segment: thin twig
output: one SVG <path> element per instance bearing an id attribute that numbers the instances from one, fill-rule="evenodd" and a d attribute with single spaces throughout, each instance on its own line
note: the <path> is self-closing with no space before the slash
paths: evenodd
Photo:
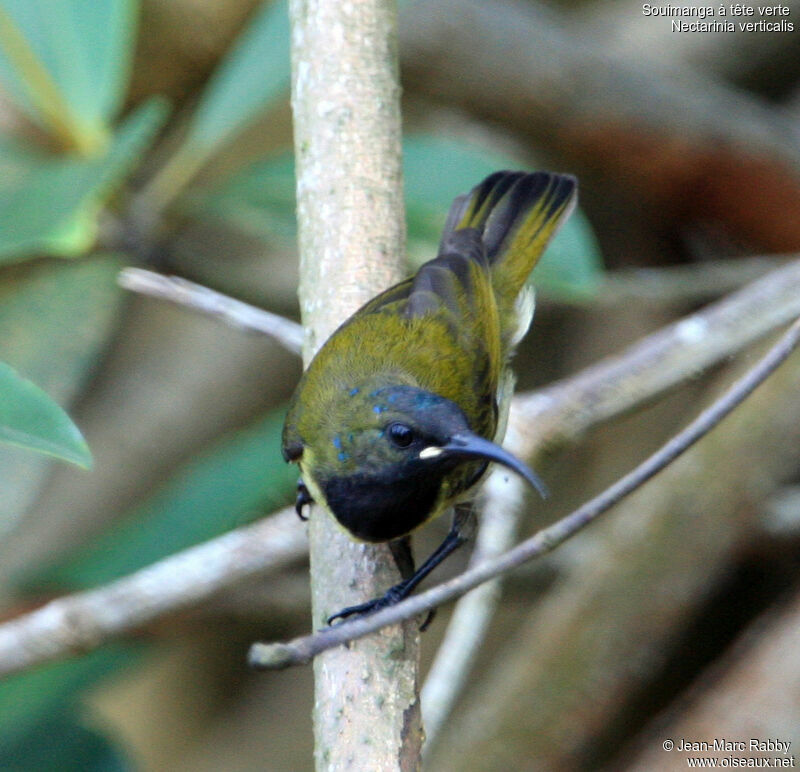
<path id="1" fill-rule="evenodd" d="M 244 330 L 262 333 L 274 339 L 292 353 L 300 354 L 303 341 L 303 331 L 300 325 L 286 318 L 263 310 L 177 276 L 167 276 L 144 269 L 129 267 L 119 272 L 118 283 L 125 289 L 163 299 L 221 319 L 228 324 Z"/>
<path id="2" fill-rule="evenodd" d="M 423 753 L 424 758 L 435 745 L 436 740 L 468 678 L 492 621 L 501 596 L 501 578 L 496 578 L 477 587 L 458 602 L 449 621 L 445 635 L 438 649 L 422 689 L 421 698 L 426 735 L 426 743 Z M 502 554 L 511 548 L 515 542 L 524 502 L 524 485 L 519 477 L 509 476 L 506 469 L 494 469 L 483 487 L 479 508 L 482 514 L 470 565 L 476 565 Z"/>
<path id="3" fill-rule="evenodd" d="M 641 403 L 739 349 L 745 348 L 769 331 L 800 315 L 800 262 L 794 261 L 756 280 L 752 284 L 693 314 L 650 334 L 617 355 L 605 359 L 578 374 L 533 393 L 519 395 L 513 400 L 508 432 L 504 444 L 511 452 L 536 464 L 538 455 L 548 446 L 557 443 L 574 443 L 590 428 Z M 440 729 L 465 684 L 501 597 L 499 579 L 471 592 L 458 602 L 426 680 L 423 692 L 427 739 L 426 753 L 433 749 Z M 485 499 L 473 562 L 500 554 L 513 547 L 519 522 L 525 513 L 522 498 L 494 483 L 493 475 L 484 487 Z"/>
<path id="4" fill-rule="evenodd" d="M 749 256 L 722 260 L 707 260 L 688 264 L 643 268 L 632 268 L 614 271 L 607 274 L 592 297 L 580 302 L 603 306 L 618 306 L 628 302 L 691 303 L 713 300 L 743 287 L 785 264 L 788 260 L 778 256 Z"/>
<path id="5" fill-rule="evenodd" d="M 467 592 L 471 589 L 532 559 L 550 552 L 650 479 L 684 452 L 713 428 L 784 362 L 800 341 L 800 319 L 798 319 L 764 357 L 689 425 L 633 470 L 586 504 L 498 558 L 488 560 L 453 579 L 405 601 L 364 618 L 356 619 L 286 643 L 256 644 L 250 650 L 249 661 L 252 666 L 264 669 L 276 669 L 310 662 L 317 654 L 428 611 Z"/>
<path id="6" fill-rule="evenodd" d="M 132 574 L 102 587 L 58 598 L 31 612 L 0 625 L 0 676 L 24 670 L 37 664 L 91 650 L 110 639 L 138 629 L 165 615 L 201 602 L 238 583 L 282 568 L 307 555 L 307 539 L 293 509 L 287 509 L 253 524 L 235 530 L 213 540 L 180 552 Z"/>
<path id="7" fill-rule="evenodd" d="M 532 393 L 519 395 L 513 401 L 505 447 L 524 458 L 531 458 L 549 446 L 574 442 L 590 428 L 637 406 L 749 345 L 781 325 L 786 324 L 800 315 L 800 261 L 796 260 L 716 302 L 641 339 L 619 354 L 603 360 L 577 374 Z"/>
<path id="8" fill-rule="evenodd" d="M 544 390 L 515 398 L 505 446 L 517 454 L 531 455 L 554 438 L 569 443 L 596 424 L 636 405 L 638 400 L 649 399 L 660 390 L 749 345 L 783 321 L 800 314 L 800 262 L 792 263 L 693 317 L 682 329 L 680 322 L 667 328 L 669 345 L 663 343 L 664 329 L 652 335 L 620 355 Z M 158 590 L 149 585 L 148 603 L 153 607 L 141 618 L 115 594 L 119 583 L 135 582 L 151 574 L 140 572 L 95 590 L 98 608 L 112 608 L 120 620 L 113 624 L 84 617 L 86 625 L 95 631 L 91 640 L 86 635 L 73 647 L 71 635 L 59 635 L 55 644 L 45 640 L 53 628 L 44 626 L 38 610 L 0 625 L 0 673 L 14 672 L 46 661 L 98 646 L 218 593 L 240 580 L 240 556 L 246 547 L 234 536 L 227 534 L 143 569 L 159 577 Z M 214 566 L 229 561 L 230 573 L 213 568 L 202 582 L 186 587 L 182 560 L 206 548 Z M 253 530 L 253 544 L 248 553 L 252 575 L 270 571 L 274 555 L 268 541 L 259 544 L 260 536 Z M 651 392 L 644 388 L 632 393 L 623 386 L 634 373 L 638 379 L 650 369 L 661 369 L 666 361 L 670 362 L 669 384 L 661 380 L 650 381 Z M 70 608 L 73 602 L 88 615 L 90 607 L 81 603 L 81 593 L 54 600 L 55 609 Z M 293 516 L 286 516 L 284 539 L 304 537 Z M 675 332 L 685 328 L 706 330 L 704 339 L 697 339 Z M 649 356 L 647 340 L 660 346 L 661 359 Z M 535 419 L 537 425 L 551 427 L 531 433 L 528 422 Z M 683 358 L 676 363 L 670 352 L 679 348 Z M 713 344 L 710 355 L 707 343 L 719 338 L 727 342 Z M 582 404 L 579 420 L 575 420 L 575 404 Z M 564 420 L 570 425 L 563 431 L 557 428 Z M 138 606 L 137 593 L 133 590 L 130 596 Z M 248 534 L 249 529 L 240 529 L 232 534 Z"/>

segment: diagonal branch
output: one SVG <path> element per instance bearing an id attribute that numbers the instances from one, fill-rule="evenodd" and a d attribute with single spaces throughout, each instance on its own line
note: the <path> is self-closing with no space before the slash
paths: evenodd
<path id="1" fill-rule="evenodd" d="M 798 319 L 764 357 L 689 425 L 633 470 L 577 510 L 536 534 L 505 554 L 477 565 L 455 578 L 414 597 L 367 617 L 346 622 L 315 634 L 296 639 L 287 643 L 256 644 L 251 648 L 249 661 L 255 668 L 276 669 L 309 662 L 320 653 L 425 612 L 462 595 L 481 584 L 551 551 L 592 522 L 667 466 L 712 429 L 747 397 L 782 364 L 800 342 L 800 319 Z"/>
<path id="2" fill-rule="evenodd" d="M 658 331 L 621 354 L 546 389 L 515 398 L 507 441 L 510 450 L 530 456 L 551 442 L 571 443 L 597 423 L 631 408 L 662 390 L 733 354 L 800 313 L 800 262 L 791 263 L 692 317 L 691 327 L 706 329 L 701 339 L 678 334 L 681 322 Z M 0 625 L 0 675 L 16 672 L 50 660 L 89 650 L 183 609 L 193 606 L 243 580 L 271 572 L 275 561 L 289 561 L 306 552 L 305 537 L 293 514 L 281 513 L 279 521 L 271 519 L 235 531 L 175 555 L 109 585 L 54 600 L 45 607 L 66 619 L 71 608 L 81 609 L 82 626 L 92 635 L 71 631 L 64 634 L 38 609 Z M 670 364 L 669 380 L 651 377 L 637 390 L 624 388 L 628 378 L 659 370 L 667 360 Z M 648 356 L 647 340 L 661 341 L 663 361 Z M 193 570 L 191 583 L 186 581 L 188 566 L 199 566 L 201 555 L 205 573 Z M 531 432 L 525 428 L 533 420 L 546 429 Z M 113 610 L 114 618 L 105 619 L 102 614 L 105 608 Z M 574 405 L 584 404 L 577 421 Z M 90 604 L 82 599 L 87 595 L 93 599 Z M 708 341 L 718 341 L 709 350 Z M 671 355 L 680 350 L 680 360 Z M 557 429 L 567 421 L 568 429 Z M 225 312 L 218 315 L 227 322 Z"/>
<path id="3" fill-rule="evenodd" d="M 305 530 L 299 527 L 294 509 L 286 509 L 254 524 L 237 529 L 213 540 L 180 552 L 132 574 L 102 587 L 58 598 L 33 611 L 0 625 L 0 676 L 24 670 L 38 664 L 92 650 L 108 640 L 136 631 L 165 616 L 208 599 L 241 582 L 264 576 L 306 556 L 308 548 Z"/>
<path id="4" fill-rule="evenodd" d="M 551 446 L 575 442 L 590 428 L 637 406 L 761 338 L 767 333 L 800 315 L 800 261 L 793 261 L 718 301 L 643 338 L 618 355 L 607 358 L 573 376 L 531 393 L 518 396 L 513 402 L 506 441 L 508 449 L 527 459 Z"/>
<path id="5" fill-rule="evenodd" d="M 274 339 L 293 354 L 300 354 L 303 340 L 303 331 L 300 325 L 286 318 L 258 308 L 177 276 L 167 276 L 139 268 L 128 267 L 119 272 L 118 284 L 128 290 L 163 299 L 223 320 L 229 325 L 248 331 L 258 332 Z"/>
<path id="6" fill-rule="evenodd" d="M 702 310 L 650 334 L 615 357 L 609 357 L 582 372 L 529 395 L 515 397 L 504 445 L 516 455 L 537 462 L 537 456 L 550 445 L 576 442 L 591 427 L 636 406 L 719 360 L 733 347 L 747 346 L 767 331 L 800 315 L 800 263 L 793 262 L 756 280 L 751 284 Z M 438 733 L 465 683 L 500 600 L 500 585 L 498 579 L 480 587 L 459 601 L 424 685 L 423 698 L 427 735 L 426 753 L 435 746 Z M 519 522 L 524 514 L 523 499 L 516 487 L 501 484 L 502 475 L 497 471 L 487 480 L 481 525 L 472 562 L 502 554 L 513 545 Z"/>

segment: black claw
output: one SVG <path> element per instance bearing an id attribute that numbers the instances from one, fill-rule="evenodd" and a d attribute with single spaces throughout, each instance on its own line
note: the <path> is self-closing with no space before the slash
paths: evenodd
<path id="1" fill-rule="evenodd" d="M 428 613 L 425 619 L 420 626 L 419 630 L 421 633 L 426 631 L 436 616 L 437 610 L 432 608 Z"/>
<path id="2" fill-rule="evenodd" d="M 370 601 L 356 605 L 347 607 L 332 615 L 327 620 L 327 624 L 332 625 L 337 620 L 343 620 L 351 616 L 358 615 L 367 615 L 376 612 L 387 605 L 382 602 L 384 598 L 377 598 Z"/>
<path id="3" fill-rule="evenodd" d="M 307 521 L 308 517 L 303 514 L 302 510 L 305 505 L 310 504 L 314 501 L 309 492 L 301 477 L 297 484 L 297 494 L 295 502 L 295 510 L 299 518 L 303 521 Z"/>
<path id="4" fill-rule="evenodd" d="M 405 599 L 413 591 L 414 585 L 409 586 L 409 582 L 405 581 L 392 587 L 382 596 L 363 603 L 345 608 L 328 618 L 327 622 L 330 626 L 334 621 L 356 615 L 365 616 L 394 605 Z M 435 612 L 430 611 L 419 630 L 424 630 L 431 622 Z"/>

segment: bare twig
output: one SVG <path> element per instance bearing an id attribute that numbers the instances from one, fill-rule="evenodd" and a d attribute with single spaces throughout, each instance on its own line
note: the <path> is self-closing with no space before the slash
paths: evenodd
<path id="1" fill-rule="evenodd" d="M 532 559 L 550 552 L 650 479 L 710 431 L 783 363 L 800 341 L 800 320 L 798 320 L 754 367 L 732 385 L 725 393 L 683 430 L 638 466 L 599 495 L 548 528 L 544 529 L 500 557 L 485 561 L 451 580 L 389 608 L 380 611 L 368 617 L 346 622 L 315 634 L 296 639 L 287 643 L 255 644 L 250 651 L 250 662 L 254 667 L 276 669 L 309 662 L 321 652 L 423 613 L 465 593 L 471 589 Z"/>
<path id="2" fill-rule="evenodd" d="M 262 333 L 274 339 L 292 353 L 300 355 L 303 339 L 303 331 L 300 325 L 284 317 L 263 310 L 177 276 L 167 276 L 144 269 L 129 267 L 119 272 L 118 283 L 125 289 L 169 301 L 221 319 L 229 325 L 245 330 Z"/>
<path id="3" fill-rule="evenodd" d="M 514 398 L 505 446 L 516 455 L 534 460 L 549 444 L 574 442 L 590 427 L 635 406 L 733 352 L 749 345 L 771 329 L 800 315 L 800 263 L 795 262 L 774 271 L 732 295 L 646 337 L 617 356 L 606 359 L 579 374 L 534 393 Z M 423 695 L 427 733 L 426 754 L 435 746 L 437 735 L 466 681 L 500 598 L 500 580 L 495 580 L 460 599 L 425 683 Z M 473 561 L 501 554 L 512 546 L 524 510 L 522 497 L 503 487 L 493 474 L 485 487 L 486 497 Z"/>
<path id="4" fill-rule="evenodd" d="M 515 398 L 506 445 L 518 454 L 532 456 L 551 441 L 572 442 L 594 425 L 636 405 L 636 400 L 649 399 L 658 391 L 747 346 L 779 324 L 800 313 L 800 263 L 792 263 L 702 312 L 687 327 L 706 331 L 700 339 L 678 334 L 681 322 L 653 334 L 621 355 L 561 382 L 559 386 Z M 85 624 L 95 632 L 73 647 L 70 634 L 51 644 L 46 639 L 50 628 L 43 628 L 41 618 L 31 622 L 28 617 L 42 613 L 40 609 L 0 625 L 0 673 L 13 672 L 48 660 L 99 645 L 220 592 L 243 578 L 238 568 L 256 574 L 269 571 L 275 556 L 269 540 L 260 544 L 256 525 L 232 533 L 253 535 L 246 569 L 239 561 L 244 542 L 231 533 L 166 559 L 144 570 L 160 577 L 157 591 L 150 586 L 149 610 L 141 617 L 114 595 L 119 584 L 130 582 L 133 589 L 142 571 L 93 591 L 98 609 L 113 608 L 119 620 L 113 624 L 92 620 L 88 606 L 78 600 L 76 605 L 86 613 Z M 182 559 L 193 560 L 194 550 L 205 550 L 214 557 L 210 565 L 222 565 L 226 560 L 232 571 L 212 570 L 204 581 L 190 588 L 196 595 L 184 594 Z M 632 373 L 641 379 L 647 372 L 662 369 L 663 362 L 670 362 L 669 379 L 650 379 L 648 387 L 632 391 L 623 387 Z M 285 515 L 283 539 L 304 538 L 293 516 Z M 69 609 L 75 598 L 83 597 L 84 592 L 53 601 L 57 608 Z M 532 419 L 548 428 L 534 433 L 524 428 Z M 659 347 L 663 360 L 649 355 L 648 340 Z M 717 342 L 709 355 L 708 341 L 726 340 L 724 346 Z M 37 630 L 36 646 L 31 649 L 32 630 Z M 584 405 L 576 418 L 574 404 Z M 116 601 L 102 598 L 107 591 Z M 682 359 L 673 358 L 674 351 L 680 351 Z M 139 604 L 134 589 L 129 596 Z M 563 422 L 568 423 L 565 431 L 557 428 Z"/>
<path id="5" fill-rule="evenodd" d="M 468 678 L 495 613 L 501 594 L 501 578 L 497 577 L 481 585 L 463 597 L 456 606 L 448 624 L 447 630 L 426 678 L 421 695 L 426 732 L 425 756 L 433 746 Z M 524 485 L 519 477 L 509 477 L 506 470 L 495 469 L 490 475 L 482 491 L 480 524 L 470 565 L 476 565 L 502 554 L 512 547 L 515 541 L 524 501 Z"/>
<path id="6" fill-rule="evenodd" d="M 287 509 L 253 524 L 235 530 L 213 540 L 180 552 L 132 574 L 102 587 L 58 598 L 35 610 L 0 626 L 0 675 L 8 675 L 48 661 L 91 650 L 110 639 L 141 628 L 159 618 L 207 599 L 239 582 L 269 574 L 307 555 L 307 538 L 292 509 Z"/>
<path id="7" fill-rule="evenodd" d="M 624 269 L 607 274 L 594 296 L 589 299 L 589 303 L 605 306 L 633 302 L 683 303 L 709 301 L 735 291 L 780 267 L 787 261 L 779 256 L 750 256 L 721 260 L 711 260 L 683 265 L 675 265 L 663 267 Z"/>
<path id="8" fill-rule="evenodd" d="M 589 429 L 640 404 L 754 342 L 772 330 L 800 315 L 800 261 L 794 261 L 719 301 L 645 337 L 620 354 L 601 361 L 578 374 L 535 392 L 519 396 L 513 401 L 505 445 L 514 453 L 530 458 L 548 446 L 575 441 Z"/>

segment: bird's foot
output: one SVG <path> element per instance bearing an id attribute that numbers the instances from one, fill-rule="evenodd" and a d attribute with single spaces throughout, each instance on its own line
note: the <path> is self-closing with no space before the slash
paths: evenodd
<path id="1" fill-rule="evenodd" d="M 335 620 L 344 619 L 356 615 L 367 615 L 378 611 L 384 608 L 394 605 L 407 597 L 409 590 L 406 586 L 407 582 L 402 582 L 388 589 L 384 595 L 359 604 L 347 607 L 329 617 L 327 621 L 329 625 L 333 624 Z"/>
<path id="2" fill-rule="evenodd" d="M 295 502 L 295 510 L 300 520 L 307 521 L 308 517 L 303 514 L 303 508 L 305 505 L 315 503 L 301 477 L 297 484 L 297 494 Z"/>
<path id="3" fill-rule="evenodd" d="M 405 581 L 391 587 L 384 595 L 363 603 L 347 607 L 329 617 L 327 621 L 330 626 L 337 620 L 342 620 L 352 616 L 365 616 L 394 605 L 405 599 L 411 593 L 416 583 Z M 436 611 L 432 610 L 427 613 L 425 621 L 420 625 L 420 631 L 424 631 L 429 625 L 433 619 Z"/>

